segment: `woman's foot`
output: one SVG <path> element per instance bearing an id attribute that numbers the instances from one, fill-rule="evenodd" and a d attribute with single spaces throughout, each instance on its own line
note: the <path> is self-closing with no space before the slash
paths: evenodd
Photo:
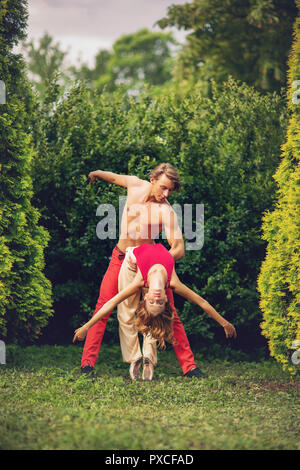
<path id="1" fill-rule="evenodd" d="M 154 371 L 154 367 L 150 359 L 146 357 L 143 362 L 143 374 L 142 376 L 143 380 L 147 381 L 151 381 L 153 379 Z"/>
<path id="2" fill-rule="evenodd" d="M 130 377 L 132 380 L 136 380 L 138 379 L 140 375 L 140 371 L 139 370 L 142 362 L 142 358 L 141 358 L 136 361 L 135 361 L 130 364 L 129 373 Z"/>

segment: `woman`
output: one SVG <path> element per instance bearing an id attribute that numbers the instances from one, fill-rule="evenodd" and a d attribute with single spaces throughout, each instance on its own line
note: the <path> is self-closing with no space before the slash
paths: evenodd
<path id="1" fill-rule="evenodd" d="M 160 348 L 165 348 L 165 341 L 172 343 L 173 341 L 172 327 L 173 313 L 170 307 L 166 293 L 168 287 L 172 288 L 176 294 L 178 294 L 200 306 L 206 313 L 220 324 L 224 329 L 227 338 L 232 337 L 236 337 L 236 331 L 233 325 L 227 321 L 205 300 L 182 283 L 179 279 L 174 268 L 174 259 L 163 245 L 159 243 L 154 245 L 148 244 L 141 245 L 133 249 L 131 261 L 136 267 L 136 274 L 132 282 L 111 299 L 84 325 L 80 328 L 75 330 L 73 341 L 80 340 L 84 340 L 88 330 L 97 322 L 121 303 L 138 292 L 145 287 L 149 290 L 144 295 L 143 299 L 136 312 L 136 325 L 138 330 L 145 335 L 150 335 L 157 341 Z"/>

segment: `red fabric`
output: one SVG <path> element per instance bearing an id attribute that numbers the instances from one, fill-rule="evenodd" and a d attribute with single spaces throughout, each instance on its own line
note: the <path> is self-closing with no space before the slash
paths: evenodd
<path id="1" fill-rule="evenodd" d="M 147 277 L 149 269 L 155 264 L 162 264 L 165 268 L 167 272 L 167 286 L 169 287 L 171 277 L 174 266 L 174 260 L 167 249 L 160 243 L 156 244 L 147 244 L 145 243 L 134 249 L 133 252 L 136 258 L 138 266 L 142 274 L 145 286 L 147 287 Z"/>
<path id="2" fill-rule="evenodd" d="M 173 294 L 172 290 L 169 287 L 166 292 L 171 307 L 174 312 L 173 328 L 173 332 L 174 338 L 177 342 L 173 346 L 174 351 L 182 369 L 184 375 L 190 370 L 198 366 L 195 362 L 193 353 L 192 353 L 188 339 L 186 335 L 184 327 L 181 321 L 178 316 L 177 312 L 175 308 Z"/>
<path id="3" fill-rule="evenodd" d="M 173 324 L 174 330 L 174 338 L 178 344 L 174 345 L 174 351 L 184 374 L 196 366 L 192 352 L 182 323 L 179 318 L 175 309 L 172 290 L 168 288 L 166 292 L 170 303 L 174 311 L 174 320 Z M 115 247 L 112 253 L 112 257 L 110 263 L 101 283 L 100 292 L 96 307 L 93 315 L 109 300 L 118 293 L 118 277 L 121 266 L 125 256 Z M 81 367 L 88 365 L 94 367 L 97 360 L 106 326 L 110 313 L 90 328 L 87 334 L 83 350 L 81 362 Z"/>

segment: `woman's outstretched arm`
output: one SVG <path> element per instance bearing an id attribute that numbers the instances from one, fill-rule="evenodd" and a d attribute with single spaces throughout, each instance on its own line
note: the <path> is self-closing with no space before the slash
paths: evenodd
<path id="1" fill-rule="evenodd" d="M 75 330 L 75 334 L 73 340 L 74 343 L 77 340 L 81 341 L 84 340 L 88 330 L 97 322 L 101 319 L 107 314 L 116 308 L 118 304 L 125 300 L 129 297 L 137 292 L 144 284 L 138 273 L 133 282 L 131 283 L 124 289 L 117 294 L 102 306 L 87 323 L 85 323 L 82 327 Z"/>
<path id="2" fill-rule="evenodd" d="M 227 338 L 232 337 L 236 338 L 237 336 L 234 326 L 230 323 L 223 317 L 203 298 L 197 294 L 180 281 L 174 269 L 172 276 L 170 285 L 174 290 L 174 292 L 178 294 L 201 307 L 208 315 L 216 321 L 224 328 L 225 332 Z"/>

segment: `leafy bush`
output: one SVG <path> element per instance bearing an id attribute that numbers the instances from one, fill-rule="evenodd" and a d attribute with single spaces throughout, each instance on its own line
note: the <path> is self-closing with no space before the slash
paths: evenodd
<path id="1" fill-rule="evenodd" d="M 123 93 L 93 95 L 78 83 L 63 99 L 51 103 L 50 98 L 42 110 L 39 119 L 39 134 L 36 138 L 37 156 L 34 166 L 35 203 L 40 209 L 43 223 L 52 236 L 47 251 L 46 273 L 53 283 L 56 315 L 45 333 L 45 338 L 62 342 L 71 340 L 71 329 L 89 317 L 96 302 L 100 283 L 109 262 L 109 257 L 116 240 L 98 240 L 95 231 L 97 223 L 96 209 L 101 202 L 115 205 L 118 220 L 119 196 L 125 194 L 125 189 L 101 182 L 88 187 L 87 174 L 95 169 L 134 174 L 147 179 L 152 168 L 163 160 L 173 163 L 180 172 L 183 188 L 180 193 L 172 195 L 170 203 L 192 204 L 195 217 L 195 204 L 205 204 L 205 241 L 202 250 L 187 250 L 184 258 L 177 263 L 177 270 L 182 281 L 197 291 L 239 329 L 239 347 L 252 348 L 261 341 L 258 324 L 261 320 L 256 281 L 266 245 L 261 238 L 261 214 L 272 206 L 275 192 L 275 183 L 271 177 L 279 161 L 280 148 L 286 127 L 286 113 L 282 98 L 274 94 L 262 96 L 252 88 L 229 79 L 223 86 L 212 85 L 212 97 L 203 97 L 197 87 L 180 101 L 173 93 L 154 99 L 149 89 L 135 101 Z M 176 304 L 187 331 L 195 341 L 223 341 L 223 329 L 200 313 L 198 308 L 178 298 Z M 118 336 L 115 316 L 108 326 L 108 330 Z"/>

